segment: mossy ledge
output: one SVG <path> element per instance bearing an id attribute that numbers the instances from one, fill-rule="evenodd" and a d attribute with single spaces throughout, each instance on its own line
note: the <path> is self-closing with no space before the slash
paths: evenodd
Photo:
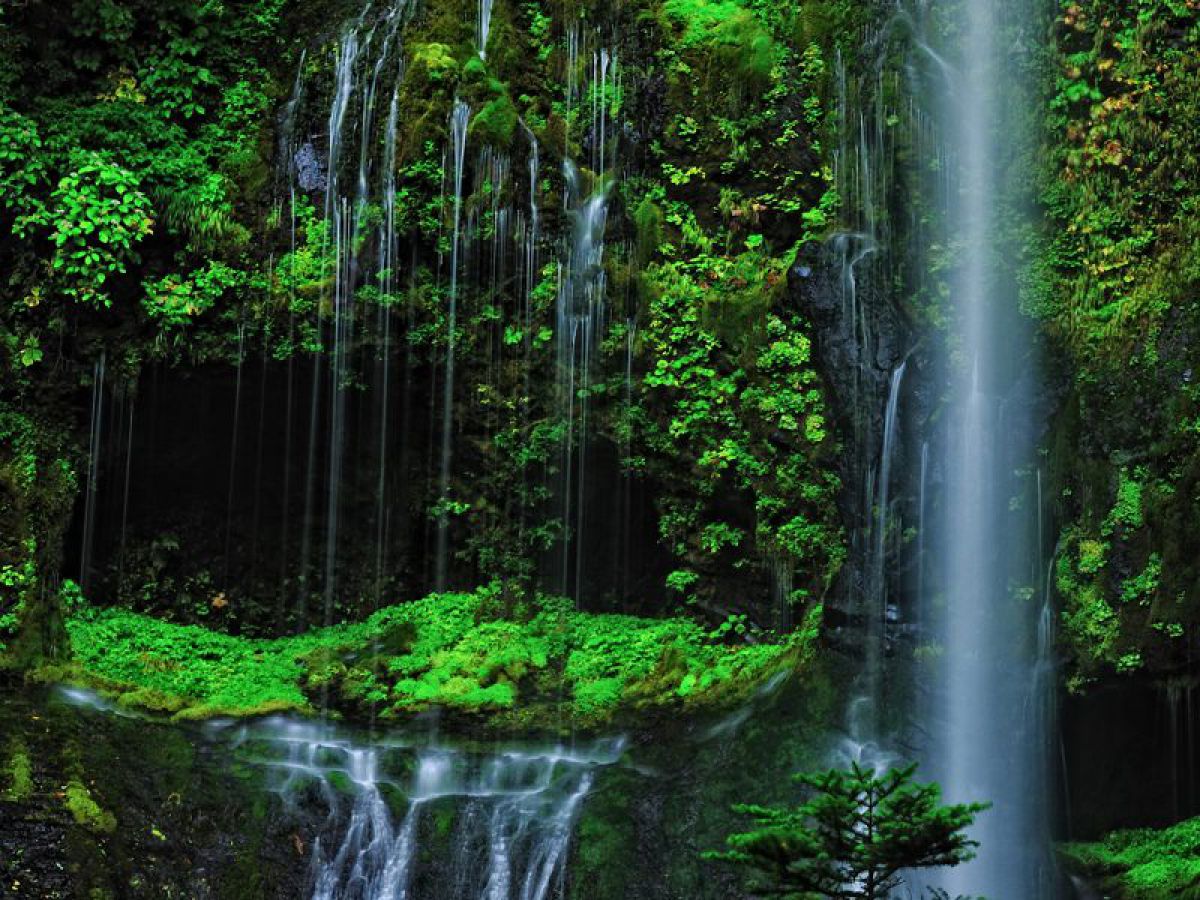
<path id="1" fill-rule="evenodd" d="M 763 633 L 758 643 L 734 642 L 736 623 L 710 631 L 686 618 L 652 619 L 577 611 L 567 600 L 543 597 L 501 610 L 501 589 L 489 586 L 472 593 L 440 594 L 381 609 L 362 622 L 317 628 L 295 636 L 263 639 L 235 636 L 192 625 L 175 624 L 125 610 L 83 610 L 68 621 L 74 655 L 70 663 L 38 669 L 34 678 L 84 685 L 122 706 L 185 720 L 291 712 L 302 715 L 328 711 L 347 719 L 398 720 L 436 708 L 449 724 L 500 732 L 585 731 L 638 724 L 662 714 L 712 712 L 744 702 L 773 675 L 801 668 L 814 654 L 819 610 L 805 628 L 779 640 Z"/>
<path id="2" fill-rule="evenodd" d="M 1105 895 L 1122 900 L 1198 900 L 1200 896 L 1200 818 L 1194 818 L 1163 829 L 1137 829 L 1117 831 L 1094 843 L 1070 843 L 1060 846 L 1060 854 L 1069 869 L 1091 880 L 1104 890 Z"/>

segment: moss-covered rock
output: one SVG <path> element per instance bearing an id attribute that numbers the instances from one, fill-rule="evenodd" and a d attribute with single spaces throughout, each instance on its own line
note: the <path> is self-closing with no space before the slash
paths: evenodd
<path id="1" fill-rule="evenodd" d="M 27 747 L 19 735 L 11 738 L 7 747 L 7 757 L 4 763 L 3 773 L 7 784 L 0 798 L 11 802 L 22 802 L 31 796 L 35 787 L 33 779 L 32 766 Z"/>
<path id="2" fill-rule="evenodd" d="M 234 637 L 195 626 L 174 625 L 124 611 L 88 612 L 69 622 L 76 654 L 71 666 L 44 668 L 40 677 L 81 682 L 127 706 L 184 719 L 289 711 L 310 712 L 328 705 L 352 717 L 400 718 L 435 707 L 490 729 L 594 729 L 647 717 L 663 711 L 726 708 L 743 701 L 772 675 L 801 667 L 814 653 L 815 632 L 802 632 L 794 638 L 754 644 L 729 643 L 730 630 L 711 632 L 683 618 L 657 620 L 578 612 L 567 602 L 543 597 L 513 619 L 490 619 L 497 592 L 488 588 L 473 594 L 435 595 L 416 602 L 384 608 L 362 623 L 313 630 L 292 638 L 258 639 Z"/>
<path id="3" fill-rule="evenodd" d="M 1116 900 L 1195 900 L 1200 897 L 1200 819 L 1192 819 L 1162 830 L 1144 829 L 1114 832 L 1099 842 L 1065 844 L 1060 847 L 1060 855 L 1069 867 L 1097 882 Z"/>
<path id="4" fill-rule="evenodd" d="M 64 788 L 64 805 L 77 824 L 96 834 L 110 834 L 116 830 L 117 821 L 112 812 L 101 808 L 86 785 L 79 778 L 72 778 Z"/>

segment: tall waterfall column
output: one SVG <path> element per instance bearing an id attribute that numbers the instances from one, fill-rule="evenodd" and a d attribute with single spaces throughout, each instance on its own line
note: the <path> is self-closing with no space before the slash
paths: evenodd
<path id="1" fill-rule="evenodd" d="M 950 801 L 982 800 L 995 806 L 981 815 L 971 835 L 981 844 L 977 861 L 951 871 L 945 885 L 950 892 L 1004 898 L 1041 898 L 1053 894 L 1041 811 L 1049 799 L 1036 793 L 1043 785 L 1037 717 L 1029 715 L 1036 678 L 1032 640 L 1039 609 L 1011 589 L 1023 556 L 1031 554 L 1029 517 L 1010 515 L 1010 499 L 1019 488 L 1013 473 L 1028 460 L 1029 404 L 1019 391 L 1011 360 L 1024 358 L 1029 341 L 1021 325 L 1016 292 L 1000 251 L 999 212 L 1007 200 L 1002 162 L 1011 143 L 1005 130 L 1007 85 L 1001 71 L 1002 16 L 1016 12 L 998 0 L 969 0 L 961 6 L 960 72 L 944 98 L 949 148 L 957 164 L 957 190 L 951 193 L 946 223 L 958 242 L 958 272 L 951 285 L 953 333 L 947 336 L 948 404 L 944 442 L 946 480 L 940 545 L 931 549 L 942 561 L 944 613 L 940 636 L 944 651 L 940 690 L 943 699 L 936 743 L 946 795 Z"/>

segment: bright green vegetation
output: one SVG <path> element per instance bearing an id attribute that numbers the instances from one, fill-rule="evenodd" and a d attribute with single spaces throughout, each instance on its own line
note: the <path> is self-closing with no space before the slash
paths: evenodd
<path id="1" fill-rule="evenodd" d="M 915 765 L 879 774 L 856 763 L 849 769 L 794 776 L 811 796 L 795 807 L 736 806 L 735 810 L 753 818 L 754 830 L 728 836 L 729 851 L 704 854 L 708 859 L 735 864 L 752 871 L 751 891 L 761 895 L 879 900 L 898 895 L 904 870 L 954 866 L 972 859 L 978 843 L 968 838 L 965 831 L 989 804 L 941 805 L 938 785 L 914 783 Z"/>
<path id="2" fill-rule="evenodd" d="M 1168 671 L 1182 664 L 1200 616 L 1200 568 L 1195 551 L 1194 523 L 1200 520 L 1200 357 L 1197 353 L 1200 223 L 1196 208 L 1200 191 L 1200 128 L 1194 110 L 1200 86 L 1200 10 L 1181 0 L 1145 0 L 1136 4 L 1104 0 L 1063 1 L 1059 6 L 1047 110 L 1046 169 L 1041 194 L 1049 221 L 1028 301 L 1067 358 L 1070 390 L 1050 448 L 1050 461 L 1062 487 L 1061 506 L 1066 522 L 1054 576 L 1064 607 L 1064 640 L 1073 658 L 1073 685 L 1115 672 Z"/>
<path id="3" fill-rule="evenodd" d="M 660 519 L 660 532 L 683 565 L 671 587 L 686 597 L 712 586 L 700 583 L 701 573 L 711 578 L 742 576 L 744 546 L 754 545 L 798 572 L 802 582 L 787 601 L 801 610 L 811 598 L 824 595 L 846 556 L 834 504 L 841 483 L 832 470 L 838 447 L 827 431 L 827 409 L 803 320 L 774 310 L 783 286 L 789 259 L 775 260 L 758 249 L 727 255 L 711 255 L 711 240 L 695 231 L 696 256 L 650 266 L 641 281 L 650 296 L 650 318 L 642 340 L 653 355 L 654 367 L 643 380 L 647 407 L 662 412 L 644 424 L 648 448 L 663 460 L 672 460 L 680 441 L 688 441 L 688 469 L 662 467 L 660 477 L 672 488 Z M 755 516 L 752 530 L 719 514 L 735 491 L 753 498 Z"/>
<path id="4" fill-rule="evenodd" d="M 703 607 L 719 609 L 750 583 L 791 592 L 783 600 L 798 619 L 826 593 L 845 559 L 845 540 L 836 506 L 841 484 L 836 472 L 841 451 L 822 381 L 811 355 L 811 326 L 788 300 L 786 275 L 801 241 L 824 236 L 839 206 L 830 171 L 816 162 L 836 126 L 825 100 L 836 40 L 850 40 L 864 11 L 855 4 L 819 1 L 796 6 L 672 0 L 662 6 L 661 17 L 671 36 L 657 52 L 655 68 L 666 76 L 665 126 L 651 147 L 646 173 L 620 186 L 634 236 L 632 253 L 611 266 L 614 285 L 631 285 L 641 307 L 635 346 L 642 382 L 630 410 L 615 409 L 615 427 L 628 449 L 626 465 L 659 486 L 659 532 L 677 564 L 667 583 L 674 595 Z M 620 385 L 610 382 L 606 393 L 619 396 Z"/>
<path id="5" fill-rule="evenodd" d="M 1059 851 L 1071 867 L 1095 880 L 1100 880 L 1102 888 L 1121 900 L 1195 900 L 1200 897 L 1200 817 L 1161 830 L 1141 829 L 1114 832 L 1100 842 L 1065 844 Z"/>
<path id="6" fill-rule="evenodd" d="M 400 718 L 434 707 L 469 718 L 485 717 L 493 728 L 597 727 L 631 713 L 718 707 L 744 700 L 773 673 L 793 669 L 813 652 L 814 626 L 779 642 L 730 645 L 725 627 L 711 633 L 687 618 L 653 620 L 576 612 L 566 601 L 544 598 L 499 616 L 500 594 L 488 588 L 472 594 L 443 594 L 380 610 L 362 623 L 315 629 L 294 637 L 254 639 L 226 635 L 196 626 L 171 624 L 119 609 L 77 616 L 68 623 L 76 659 L 70 668 L 44 670 L 44 677 L 71 679 L 97 688 L 127 705 L 186 718 L 260 714 L 285 710 L 312 712 L 323 703 L 349 714 Z"/>

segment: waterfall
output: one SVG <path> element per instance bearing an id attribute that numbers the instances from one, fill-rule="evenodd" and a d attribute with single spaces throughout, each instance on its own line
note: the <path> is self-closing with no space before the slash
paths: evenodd
<path id="1" fill-rule="evenodd" d="M 1048 840 L 1056 793 L 1048 764 L 1054 742 L 1053 607 L 1043 600 L 1044 558 L 1033 479 L 1032 341 L 1020 311 L 1014 225 L 1025 217 L 1017 154 L 1027 137 L 1020 105 L 1032 103 L 1020 76 L 1028 41 L 1025 2 L 897 0 L 863 36 L 863 52 L 854 64 L 838 58 L 832 74 L 841 129 L 833 166 L 844 206 L 844 229 L 829 240 L 829 256 L 841 275 L 834 366 L 849 370 L 840 382 L 841 402 L 857 410 L 853 441 L 861 504 L 852 555 L 860 579 L 852 585 L 865 619 L 865 671 L 849 708 L 840 759 L 883 765 L 907 755 L 922 762 L 921 775 L 941 782 L 949 802 L 991 801 L 971 834 L 981 845 L 977 861 L 951 870 L 940 882 L 951 894 L 1040 899 L 1056 895 Z M 905 698 L 902 675 L 911 671 L 916 685 Z M 919 341 L 906 333 L 917 322 L 927 323 Z M 910 465 L 901 447 L 920 447 Z"/>
<path id="2" fill-rule="evenodd" d="M 890 490 L 897 435 L 899 402 L 907 361 L 903 361 L 892 371 L 885 414 L 879 465 L 879 475 L 875 486 L 873 534 L 872 568 L 867 616 L 867 674 L 869 697 L 880 698 L 879 680 L 882 676 L 882 658 L 886 649 L 885 629 L 889 615 L 886 570 L 887 540 L 891 524 Z"/>
<path id="3" fill-rule="evenodd" d="M 396 227 L 396 183 L 395 179 L 396 137 L 399 103 L 399 81 L 404 77 L 402 64 L 391 99 L 385 129 L 385 145 L 382 169 L 383 220 L 379 231 L 379 257 L 381 301 L 378 311 L 377 329 L 380 346 L 378 353 L 378 381 L 380 388 L 378 431 L 378 475 L 377 479 L 375 557 L 376 604 L 383 603 L 387 572 L 386 565 L 388 498 L 388 470 L 390 418 L 391 358 L 391 308 L 397 260 Z"/>
<path id="4" fill-rule="evenodd" d="M 916 595 L 918 599 L 925 597 L 926 535 L 927 507 L 927 494 L 929 478 L 929 441 L 923 441 L 921 446 L 918 488 L 918 510 L 916 564 Z M 918 605 L 918 630 L 922 625 L 922 608 Z"/>
<path id="5" fill-rule="evenodd" d="M 572 832 L 598 770 L 616 764 L 624 750 L 624 739 L 600 739 L 572 746 L 510 747 L 484 753 L 439 742 L 426 735 L 395 735 L 366 742 L 316 723 L 277 718 L 244 725 L 212 724 L 208 729 L 244 748 L 253 764 L 267 772 L 269 786 L 292 808 L 315 800 L 328 811 L 328 826 L 313 844 L 310 866 L 312 900 L 411 900 L 424 897 L 440 900 L 546 900 L 561 895 Z M 431 848 L 435 818 L 454 818 L 441 844 Z"/>
<path id="6" fill-rule="evenodd" d="M 1194 682 L 1189 679 L 1172 678 L 1161 689 L 1164 703 L 1166 707 L 1168 756 L 1169 761 L 1171 802 L 1174 820 L 1180 820 L 1195 815 L 1197 808 L 1195 762 L 1197 758 L 1194 695 Z"/>
<path id="7" fill-rule="evenodd" d="M 373 27 L 361 33 L 366 6 L 357 21 L 345 29 L 336 55 L 335 86 L 328 119 L 329 153 L 325 198 L 325 218 L 331 223 L 334 245 L 334 279 L 331 303 L 333 318 L 329 365 L 329 418 L 323 598 L 323 621 L 332 621 L 336 592 L 338 525 L 344 454 L 346 408 L 346 392 L 353 314 L 351 306 L 354 292 L 354 216 L 360 207 L 357 201 L 352 212 L 348 199 L 341 191 L 339 163 L 345 140 L 344 132 L 350 102 L 355 91 L 358 58 L 363 45 L 369 45 L 374 34 Z M 359 175 L 354 185 L 361 195 L 365 155 L 360 153 Z M 363 116 L 369 117 L 369 101 L 364 97 Z"/>
<path id="8" fill-rule="evenodd" d="M 235 384 L 229 460 L 228 487 L 226 509 L 224 568 L 223 576 L 227 584 L 230 576 L 230 564 L 233 535 L 233 509 L 236 492 L 236 477 L 239 448 L 238 438 L 240 429 L 243 385 L 243 372 L 245 356 L 245 322 L 239 322 L 238 328 L 237 357 L 235 371 Z"/>
<path id="9" fill-rule="evenodd" d="M 392 325 L 391 296 L 397 280 L 396 139 L 405 66 L 400 35 L 413 6 L 408 0 L 379 4 L 369 0 L 339 32 L 332 49 L 328 86 L 309 85 L 305 65 L 310 51 L 302 52 L 292 92 L 281 113 L 280 162 L 289 210 L 287 239 L 293 282 L 287 300 L 296 303 L 297 209 L 307 197 L 322 214 L 320 257 L 327 267 L 321 281 L 319 347 L 312 347 L 307 436 L 296 447 L 303 456 L 296 467 L 304 473 L 298 576 L 294 601 L 297 624 L 302 625 L 308 601 L 319 584 L 326 620 L 332 617 L 339 591 L 338 560 L 346 542 L 341 530 L 344 486 L 368 442 L 355 440 L 352 408 L 359 371 L 358 354 L 363 343 L 373 340 L 378 351 L 374 384 L 379 396 L 375 440 L 370 443 L 378 496 L 374 513 L 374 596 L 381 597 L 387 578 L 388 505 L 390 434 Z M 290 471 L 284 469 L 281 610 L 287 594 L 288 548 L 292 504 Z M 285 456 L 291 459 L 294 438 L 292 400 L 295 395 L 296 363 L 289 355 L 286 379 L 288 403 L 284 433 Z M 327 138 L 326 157 L 321 159 L 318 137 L 301 129 L 322 130 Z M 361 298 L 364 287 L 378 303 L 369 316 Z M 297 318 L 289 315 L 288 341 L 297 341 Z"/>
<path id="10" fill-rule="evenodd" d="M 470 117 L 470 107 L 463 101 L 456 99 L 450 120 L 454 168 L 453 225 L 446 337 L 447 341 L 443 384 L 441 444 L 439 474 L 439 502 L 443 505 L 438 514 L 435 588 L 440 591 L 446 589 L 448 576 L 449 530 L 448 510 L 444 506 L 449 502 L 452 447 L 455 351 L 456 341 L 460 240 L 463 182 L 468 125 Z"/>
<path id="11" fill-rule="evenodd" d="M 1021 7 L 992 0 L 970 0 L 959 12 L 958 70 L 952 82 L 940 77 L 933 82 L 945 122 L 945 137 L 955 164 L 945 215 L 948 233 L 957 237 L 957 267 L 950 283 L 951 331 L 943 364 L 948 380 L 942 449 L 945 478 L 940 519 L 931 549 L 939 563 L 942 594 L 935 629 L 943 651 L 938 669 L 937 706 L 932 726 L 937 768 L 949 801 L 986 800 L 995 806 L 981 815 L 971 835 L 981 843 L 978 860 L 950 871 L 943 885 L 952 892 L 1036 899 L 1054 894 L 1046 827 L 1052 797 L 1046 772 L 1044 717 L 1024 714 L 1039 684 L 1038 627 L 1041 621 L 1043 653 L 1047 652 L 1050 611 L 1024 598 L 1015 586 L 1040 582 L 1034 523 L 1026 513 L 1012 511 L 1011 498 L 1031 491 L 1012 475 L 1032 458 L 1030 398 L 1022 376 L 1030 340 L 1018 310 L 1014 274 L 1000 254 L 1001 214 L 1013 200 L 1000 162 L 1015 134 L 1005 130 L 1013 91 L 1000 74 L 1013 66 L 1000 55 L 1011 50 L 1003 38 Z"/>
<path id="12" fill-rule="evenodd" d="M 136 405 L 136 395 L 130 395 L 126 434 L 120 521 L 120 530 L 118 556 L 118 568 L 116 584 L 119 593 L 124 587 L 125 564 L 133 467 L 134 420 Z"/>
<path id="13" fill-rule="evenodd" d="M 404 28 L 413 5 L 403 0 L 369 0 L 330 42 L 329 65 L 301 67 L 280 114 L 282 196 L 292 209 L 286 238 L 293 267 L 309 253 L 329 267 L 317 280 L 300 268 L 308 292 L 287 294 L 292 305 L 319 304 L 319 350 L 299 313 L 290 318 L 289 341 L 311 352 L 311 376 L 288 363 L 289 397 L 294 377 L 311 379 L 307 440 L 300 424 L 294 440 L 297 497 L 282 499 L 287 513 L 298 509 L 299 589 L 292 588 L 297 615 L 319 597 L 329 618 L 342 597 L 356 590 L 380 603 L 386 591 L 412 577 L 438 591 L 451 585 L 455 557 L 455 475 L 476 465 L 474 450 L 511 426 L 531 427 L 542 418 L 538 388 L 545 326 L 554 325 L 554 418 L 561 423 L 561 463 L 545 465 L 547 482 L 513 494 L 511 506 L 472 510 L 472 521 L 516 515 L 521 542 L 534 541 L 525 525 L 545 497 L 561 518 L 561 539 L 547 549 L 539 576 L 578 598 L 590 566 L 588 529 L 597 534 L 587 497 L 598 490 L 588 475 L 595 427 L 587 398 L 598 380 L 607 320 L 604 238 L 620 140 L 618 55 L 592 30 L 576 23 L 567 27 L 566 94 L 569 157 L 563 160 L 562 206 L 545 214 L 544 155 L 529 124 L 520 123 L 529 143 L 507 152 L 468 137 L 472 109 L 464 99 L 453 101 L 441 163 L 441 210 L 436 235 L 413 232 L 414 209 L 398 200 L 412 189 L 398 180 L 427 177 L 405 127 Z M 441 288 L 441 314 L 421 302 L 403 303 L 405 322 L 396 320 L 402 248 L 412 250 L 411 299 Z M 351 546 L 357 525 L 345 521 L 345 505 L 365 489 L 372 492 L 368 547 Z M 559 276 L 552 322 L 542 319 L 546 240 L 556 239 Z M 462 354 L 468 341 L 480 374 L 477 389 L 463 394 Z M 492 4 L 482 0 L 476 23 L 480 51 L 485 51 L 492 22 Z M 374 584 L 359 587 L 345 561 L 361 551 Z M 395 561 L 397 545 L 407 548 L 425 543 L 421 564 Z M 318 214 L 298 247 L 296 233 L 312 202 Z M 395 386 L 398 352 L 404 352 L 404 387 Z M 410 515 L 420 509 L 425 533 L 415 536 Z M 421 477 L 427 503 L 414 503 Z M 293 452 L 291 418 L 283 442 Z M 410 444 L 425 456 L 423 473 Z M 471 441 L 462 451 L 460 431 Z"/>
<path id="14" fill-rule="evenodd" d="M 589 425 L 589 399 L 600 349 L 607 327 L 607 281 L 604 267 L 605 237 L 610 196 L 614 185 L 616 165 L 616 140 L 609 141 L 617 79 L 617 57 L 608 47 L 596 47 L 582 79 L 577 73 L 588 42 L 596 39 L 596 34 L 582 34 L 575 24 L 567 32 L 566 105 L 569 113 L 575 103 L 591 122 L 583 140 L 590 140 L 589 169 L 586 173 L 574 159 L 563 160 L 563 207 L 570 225 L 560 258 L 556 310 L 557 388 L 565 430 L 555 492 L 559 499 L 562 527 L 558 564 L 559 591 L 579 602 L 584 592 L 588 551 L 587 520 Z"/>

